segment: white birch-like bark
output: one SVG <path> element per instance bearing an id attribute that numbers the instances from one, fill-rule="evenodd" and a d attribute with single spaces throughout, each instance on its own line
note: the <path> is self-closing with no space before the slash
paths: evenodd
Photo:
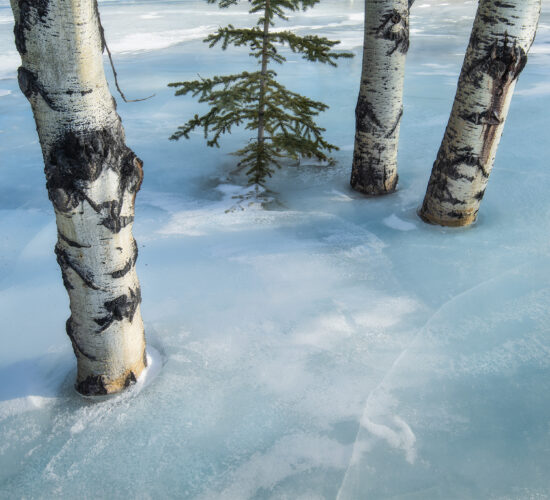
<path id="1" fill-rule="evenodd" d="M 466 226 L 475 221 L 491 172 L 516 82 L 527 61 L 527 54 L 534 40 L 541 8 L 541 0 L 480 0 L 461 74 L 453 107 L 444 137 L 432 171 L 420 215 L 426 222 L 447 226 Z"/>
<path id="2" fill-rule="evenodd" d="M 356 110 L 356 134 L 351 179 L 350 183 L 353 189 L 368 195 L 379 195 L 394 192 L 398 180 L 397 167 L 397 156 L 400 124 L 403 111 L 402 102 L 406 55 L 409 47 L 409 8 L 413 1 L 405 0 L 365 0 L 364 48 L 360 89 Z"/>
<path id="3" fill-rule="evenodd" d="M 140 312 L 141 292 L 135 269 L 137 246 L 132 234 L 135 196 L 142 182 L 142 163 L 125 144 L 124 132 L 105 78 L 102 53 L 103 43 L 96 0 L 11 0 L 15 21 L 16 45 L 23 59 L 18 75 L 21 89 L 31 104 L 42 149 L 49 196 L 54 206 L 58 231 L 58 240 L 55 250 L 70 301 L 71 316 L 67 322 L 67 332 L 73 346 L 78 365 L 76 389 L 83 394 L 94 395 L 114 393 L 136 381 L 146 364 L 144 329 Z"/>

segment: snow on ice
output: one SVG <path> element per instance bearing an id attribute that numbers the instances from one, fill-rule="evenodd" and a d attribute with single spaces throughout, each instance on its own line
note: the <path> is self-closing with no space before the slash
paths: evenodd
<path id="1" fill-rule="evenodd" d="M 548 107 L 550 3 L 545 0 L 541 28 L 517 90 L 477 225 L 463 231 L 427 226 L 416 216 L 452 103 L 476 2 L 459 0 L 418 5 L 413 9 L 400 150 L 399 192 L 382 199 L 366 199 L 348 188 L 361 57 L 363 3 L 356 0 L 324 0 L 317 8 L 291 16 L 289 27 L 339 39 L 358 56 L 334 69 L 296 61 L 277 69 L 286 86 L 331 105 L 320 121 L 327 129 L 327 140 L 341 147 L 331 168 L 306 163 L 277 172 L 270 184 L 267 207 L 251 204 L 241 178 L 231 174 L 236 159 L 228 154 L 247 141 L 244 130 L 224 139 L 220 150 L 207 149 L 200 134 L 176 143 L 167 140 L 176 127 L 202 108 L 190 98 L 174 97 L 166 83 L 254 68 L 254 63 L 243 50 L 210 50 L 199 40 L 219 24 L 245 25 L 245 6 L 221 11 L 201 0 L 100 1 L 101 14 L 123 88 L 129 99 L 157 95 L 146 102 L 119 105 L 129 144 L 145 162 L 145 180 L 137 201 L 135 234 L 141 248 L 138 263 L 151 366 L 139 388 L 98 402 L 78 397 L 73 388 L 75 362 L 63 327 L 70 310 L 53 251 L 57 232 L 44 185 L 43 165 L 31 111 L 14 78 L 19 61 L 13 44 L 12 19 L 7 0 L 0 2 L 0 201 L 0 498 L 137 498 L 166 497 L 215 499 L 548 498 L 550 453 L 550 229 Z"/>

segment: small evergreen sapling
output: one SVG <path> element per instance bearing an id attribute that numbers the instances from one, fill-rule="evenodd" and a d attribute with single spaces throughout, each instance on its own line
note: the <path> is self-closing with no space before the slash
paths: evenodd
<path id="1" fill-rule="evenodd" d="M 258 60 L 261 70 L 184 82 L 169 83 L 169 87 L 177 87 L 176 96 L 190 93 L 201 102 L 208 103 L 210 110 L 202 116 L 196 115 L 174 133 L 170 139 L 188 138 L 190 132 L 197 128 L 203 128 L 208 147 L 218 147 L 221 134 L 230 133 L 233 126 L 244 125 L 246 129 L 256 131 L 255 137 L 243 148 L 233 153 L 242 158 L 238 164 L 239 169 L 245 169 L 250 184 L 263 187 L 267 177 L 271 177 L 274 167 L 281 167 L 281 159 L 315 158 L 320 161 L 330 161 L 329 152 L 339 149 L 325 140 L 321 134 L 326 130 L 315 124 L 314 117 L 329 106 L 289 90 L 277 81 L 275 71 L 269 68 L 271 62 L 282 64 L 287 60 L 277 49 L 281 46 L 288 46 L 292 52 L 300 54 L 307 60 L 336 66 L 336 59 L 354 57 L 350 52 L 333 52 L 332 48 L 340 42 L 317 36 L 299 36 L 290 31 L 270 31 L 276 18 L 287 20 L 285 13 L 314 6 L 320 0 L 249 0 L 250 6 L 249 13 L 261 15 L 254 28 L 236 28 L 229 24 L 203 40 L 212 47 L 220 43 L 224 51 L 229 45 L 249 47 L 250 55 Z M 240 0 L 206 0 L 223 8 L 236 4 Z"/>

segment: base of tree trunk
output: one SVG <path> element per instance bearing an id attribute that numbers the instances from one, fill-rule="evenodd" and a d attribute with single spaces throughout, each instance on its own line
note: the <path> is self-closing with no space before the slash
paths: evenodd
<path id="1" fill-rule="evenodd" d="M 358 179 L 353 176 L 350 182 L 350 185 L 352 189 L 362 194 L 369 196 L 380 196 L 394 193 L 397 189 L 398 177 L 396 174 L 393 178 L 387 179 L 384 185 L 374 185 L 371 183 L 363 183 Z"/>
<path id="2" fill-rule="evenodd" d="M 469 43 L 465 56 L 449 121 L 434 164 L 420 213 L 421 218 L 428 222 L 451 227 L 468 226 L 475 221 L 487 186 L 517 80 L 527 62 L 527 54 L 534 40 L 541 7 L 541 0 L 480 0 Z"/>
<path id="3" fill-rule="evenodd" d="M 147 365 L 146 352 L 141 360 L 140 358 L 131 368 L 127 370 L 120 376 L 110 379 L 108 375 L 81 374 L 79 369 L 75 386 L 77 391 L 84 396 L 100 396 L 114 394 L 122 391 L 135 383 Z"/>
<path id="4" fill-rule="evenodd" d="M 468 226 L 475 222 L 477 218 L 477 213 L 473 214 L 464 214 L 462 213 L 451 216 L 433 214 L 422 209 L 418 213 L 419 217 L 425 222 L 429 224 L 447 227 L 463 227 Z"/>

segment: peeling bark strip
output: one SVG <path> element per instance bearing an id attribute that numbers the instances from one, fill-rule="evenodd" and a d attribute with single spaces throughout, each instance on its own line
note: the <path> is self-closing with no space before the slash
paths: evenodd
<path id="1" fill-rule="evenodd" d="M 368 195 L 379 195 L 393 192 L 397 184 L 397 155 L 400 124 L 403 112 L 402 103 L 405 58 L 409 47 L 409 0 L 365 0 L 365 30 L 363 62 L 360 91 L 356 109 L 356 125 L 355 144 L 351 180 L 351 188 Z"/>
<path id="2" fill-rule="evenodd" d="M 517 79 L 527 62 L 527 54 L 534 40 L 540 12 L 541 0 L 480 0 L 463 66 L 452 111 L 438 155 L 433 167 L 420 215 L 426 222 L 448 226 L 466 226 L 475 221 L 489 178 Z"/>
<path id="3" fill-rule="evenodd" d="M 141 293 L 136 271 L 137 247 L 132 234 L 135 196 L 143 179 L 142 161 L 125 145 L 124 132 L 105 78 L 102 55 L 102 41 L 95 0 L 11 0 L 15 21 L 16 45 L 22 57 L 22 66 L 19 70 L 19 83 L 23 93 L 31 103 L 44 158 L 47 190 L 55 211 L 58 231 L 58 240 L 55 250 L 65 286 L 69 294 L 71 313 L 66 329 L 77 359 L 78 368 L 76 389 L 87 396 L 118 392 L 136 381 L 146 364 L 145 341 L 140 309 Z"/>

